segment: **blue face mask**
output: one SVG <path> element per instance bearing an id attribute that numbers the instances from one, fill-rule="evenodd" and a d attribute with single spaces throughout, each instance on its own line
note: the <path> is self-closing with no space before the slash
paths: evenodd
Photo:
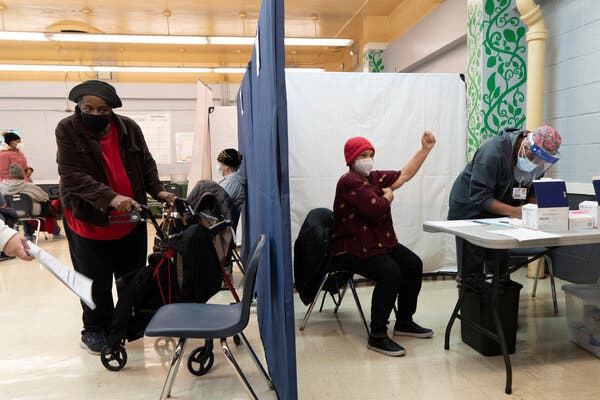
<path id="1" fill-rule="evenodd" d="M 517 162 L 517 168 L 522 171 L 527 173 L 532 172 L 536 167 L 537 169 L 538 165 L 530 160 L 526 157 L 518 157 Z"/>

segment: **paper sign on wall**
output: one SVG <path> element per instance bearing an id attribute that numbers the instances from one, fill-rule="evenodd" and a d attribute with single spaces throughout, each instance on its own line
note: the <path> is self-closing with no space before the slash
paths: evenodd
<path id="1" fill-rule="evenodd" d="M 192 153 L 193 145 L 193 132 L 177 132 L 175 135 L 176 161 L 176 162 L 180 163 L 185 162 L 190 162 Z"/>
<path id="2" fill-rule="evenodd" d="M 157 164 L 171 164 L 171 137 L 172 133 L 171 112 L 120 112 L 119 114 L 127 116 L 131 118 L 140 126 L 149 150 Z"/>

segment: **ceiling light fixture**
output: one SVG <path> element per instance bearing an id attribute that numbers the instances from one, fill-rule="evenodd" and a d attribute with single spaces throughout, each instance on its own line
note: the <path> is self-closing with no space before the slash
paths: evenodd
<path id="1" fill-rule="evenodd" d="M 41 42 L 48 41 L 71 42 L 112 43 L 162 44 L 195 45 L 204 45 L 208 44 L 219 45 L 252 45 L 256 37 L 237 36 L 194 36 L 172 35 L 121 35 L 86 33 L 57 33 L 5 31 L 0 31 L 0 40 L 13 41 L 37 41 Z M 285 38 L 285 45 L 296 46 L 327 46 L 344 47 L 351 46 L 354 40 L 350 39 L 321 38 Z"/>
<path id="2" fill-rule="evenodd" d="M 0 40 L 17 41 L 48 41 L 49 39 L 47 38 L 45 33 L 41 32 L 22 32 L 6 31 L 2 31 L 0 34 Z"/>
<path id="3" fill-rule="evenodd" d="M 323 68 L 285 68 L 286 71 L 293 71 L 312 72 L 325 72 L 325 69 Z"/>
<path id="4" fill-rule="evenodd" d="M 323 38 L 322 38 L 285 38 L 285 45 L 294 46 L 319 46 L 344 47 L 351 46 L 354 40 L 350 39 Z"/>
<path id="5" fill-rule="evenodd" d="M 145 67 L 127 66 L 123 67 L 113 66 L 95 66 L 91 68 L 96 72 L 122 72 L 145 73 L 209 73 L 214 72 L 214 68 L 196 67 Z"/>
<path id="6" fill-rule="evenodd" d="M 217 73 L 223 73 L 228 74 L 226 73 L 237 74 L 244 74 L 247 70 L 247 68 L 242 68 L 221 67 L 217 68 L 213 68 L 212 72 Z"/>
<path id="7" fill-rule="evenodd" d="M 70 65 L 46 65 L 24 64 L 0 64 L 0 71 L 44 72 L 117 72 L 140 73 L 208 73 L 231 74 L 244 74 L 247 68 L 231 67 L 154 67 L 132 66 L 92 66 Z M 286 68 L 286 70 L 318 71 L 323 72 L 324 68 Z"/>
<path id="8" fill-rule="evenodd" d="M 67 65 L 46 65 L 24 64 L 0 64 L 0 71 L 26 71 L 45 72 L 43 71 L 52 72 L 93 72 L 92 67 L 87 66 Z"/>
<path id="9" fill-rule="evenodd" d="M 256 37 L 246 37 L 242 36 L 236 37 L 232 36 L 230 37 L 222 36 L 224 37 L 217 36 L 212 37 L 208 37 L 208 43 L 215 45 L 253 45 Z"/>
<path id="10" fill-rule="evenodd" d="M 80 42 L 109 43 L 126 43 L 149 44 L 167 44 L 190 45 L 204 45 L 208 43 L 207 37 L 199 36 L 155 35 L 123 35 L 101 34 L 60 33 L 47 33 L 45 35 L 49 41 Z"/>

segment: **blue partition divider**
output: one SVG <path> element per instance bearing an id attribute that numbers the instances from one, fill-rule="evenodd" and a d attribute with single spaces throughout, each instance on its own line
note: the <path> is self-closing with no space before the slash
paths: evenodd
<path id="1" fill-rule="evenodd" d="M 280 399 L 297 400 L 297 389 L 294 316 L 292 280 L 290 219 L 286 92 L 285 86 L 284 17 L 283 0 L 263 0 L 257 28 L 257 37 L 252 58 L 238 94 L 238 135 L 240 149 L 243 154 L 248 185 L 244 240 L 248 244 L 257 238 L 263 232 L 269 237 L 268 256 L 264 257 L 257 280 L 258 320 L 270 374 Z"/>
<path id="2" fill-rule="evenodd" d="M 253 182 L 257 181 L 254 168 L 254 162 L 249 160 L 254 157 L 251 153 L 252 139 L 252 115 L 251 92 L 251 76 L 250 71 L 252 62 L 248 62 L 248 70 L 245 74 L 243 79 L 236 99 L 237 105 L 238 129 L 238 146 L 243 155 L 245 160 L 240 167 L 240 173 L 245 176 L 249 182 Z M 242 249 L 241 257 L 243 262 L 246 262 L 247 253 L 251 244 L 251 238 L 249 230 L 249 224 L 247 209 L 242 211 L 240 219 L 242 230 Z M 253 188 L 248 185 L 247 205 L 254 201 L 249 199 Z"/>

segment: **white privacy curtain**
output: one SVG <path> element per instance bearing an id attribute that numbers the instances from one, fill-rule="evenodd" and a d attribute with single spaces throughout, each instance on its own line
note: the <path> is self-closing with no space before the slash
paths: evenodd
<path id="1" fill-rule="evenodd" d="M 420 147 L 420 139 L 424 130 L 430 130 L 437 137 L 437 143 L 419 172 L 412 180 L 396 191 L 392 207 L 394 225 L 399 241 L 419 255 L 424 261 L 426 272 L 440 267 L 456 265 L 454 239 L 450 235 L 426 233 L 422 231 L 422 221 L 446 219 L 449 195 L 453 181 L 466 164 L 466 100 L 465 85 L 457 74 L 414 74 L 286 72 L 288 112 L 289 160 L 292 241 L 295 241 L 302 223 L 309 210 L 318 207 L 332 208 L 337 180 L 347 171 L 343 154 L 345 140 L 354 136 L 364 136 L 372 142 L 376 150 L 374 170 L 401 169 Z"/>
<path id="2" fill-rule="evenodd" d="M 212 173 L 212 179 L 218 183 L 223 177 L 217 172 L 217 156 L 223 149 L 230 148 L 238 149 L 237 114 L 237 106 L 221 106 L 213 108 L 213 112 L 209 114 L 210 136 L 210 166 Z M 236 242 L 241 244 L 242 238 L 241 222 L 237 227 L 236 238 Z"/>
<path id="3" fill-rule="evenodd" d="M 223 149 L 232 148 L 238 149 L 237 116 L 237 106 L 219 106 L 221 107 L 214 107 L 213 113 L 209 114 L 210 132 L 210 163 L 212 174 L 212 179 L 218 182 L 222 178 L 217 171 L 217 156 Z"/>
<path id="4" fill-rule="evenodd" d="M 212 90 L 202 82 L 198 80 L 197 88 L 196 117 L 194 123 L 194 131 L 193 146 L 190 165 L 190 170 L 188 176 L 188 186 L 190 191 L 199 180 L 206 180 L 211 179 L 210 141 L 208 121 L 208 108 L 212 106 Z"/>

